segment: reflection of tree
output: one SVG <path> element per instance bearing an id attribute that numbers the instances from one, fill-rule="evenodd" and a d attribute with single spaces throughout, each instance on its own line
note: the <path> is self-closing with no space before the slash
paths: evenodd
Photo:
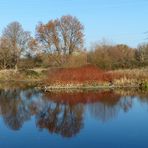
<path id="1" fill-rule="evenodd" d="M 104 122 L 114 118 L 118 115 L 119 111 L 127 112 L 132 108 L 133 104 L 133 100 L 136 99 L 143 103 L 148 102 L 148 94 L 138 95 L 136 94 L 137 97 L 130 95 L 121 95 L 112 91 L 95 91 L 97 92 L 90 91 L 86 92 L 64 93 L 47 93 L 43 94 L 33 89 L 16 89 L 10 89 L 0 90 L 0 112 L 3 118 L 5 123 L 10 129 L 15 130 L 19 130 L 23 126 L 24 122 L 30 120 L 33 114 L 36 118 L 36 124 L 39 129 L 48 129 L 49 132 L 59 134 L 65 137 L 70 137 L 75 135 L 80 132 L 81 128 L 83 128 L 83 116 L 85 107 L 88 107 L 88 111 L 90 112 L 92 116 Z"/>
<path id="2" fill-rule="evenodd" d="M 85 92 L 69 93 L 64 93 L 64 92 L 59 94 L 55 93 L 47 93 L 46 96 L 47 97 L 51 100 L 55 101 L 56 102 L 64 102 L 65 104 L 69 104 L 74 105 L 79 103 L 88 104 L 89 109 L 91 113 L 94 117 L 99 118 L 103 121 L 108 121 L 108 119 L 115 117 L 118 112 L 120 108 L 121 107 L 117 106 L 118 103 L 120 99 L 120 95 L 115 94 L 113 91 L 97 91 L 95 92 L 91 91 L 87 91 L 89 92 Z"/>
<path id="3" fill-rule="evenodd" d="M 118 105 L 119 107 L 123 109 L 124 113 L 125 112 L 129 111 L 130 108 L 132 108 L 133 101 L 133 97 L 131 96 L 124 96 L 126 97 L 122 97 L 119 102 Z"/>
<path id="4" fill-rule="evenodd" d="M 0 93 L 0 101 L 1 113 L 3 116 L 5 124 L 10 128 L 14 130 L 19 130 L 22 126 L 25 121 L 29 120 L 31 116 L 31 112 L 30 107 L 34 104 L 31 100 L 31 98 L 37 96 L 37 92 L 32 90 L 32 89 L 25 90 L 21 91 L 20 89 L 8 89 L 4 90 L 1 90 Z"/>
<path id="5" fill-rule="evenodd" d="M 113 91 L 109 91 L 106 93 L 104 93 L 103 97 L 100 98 L 98 102 L 91 104 L 89 106 L 90 111 L 93 116 L 98 119 L 98 117 L 101 121 L 105 122 L 109 120 L 110 119 L 115 118 L 119 110 L 119 107 L 117 105 L 120 99 L 120 95 L 115 94 Z"/>
<path id="6" fill-rule="evenodd" d="M 42 111 L 37 117 L 37 124 L 42 130 L 42 128 L 46 128 L 50 131 L 48 132 L 60 134 L 65 137 L 69 137 L 73 136 L 79 132 L 83 125 L 82 121 L 83 107 L 82 105 L 77 105 L 73 106 L 62 104 L 56 103 L 48 105 L 44 112 Z"/>
<path id="7" fill-rule="evenodd" d="M 115 118 L 119 110 L 118 106 L 117 108 L 112 106 L 109 106 L 105 104 L 103 104 L 99 102 L 100 103 L 96 103 L 89 105 L 89 107 L 90 111 L 93 116 L 98 119 L 98 117 L 101 121 L 105 122 L 109 120 L 110 119 Z"/>
<path id="8" fill-rule="evenodd" d="M 132 106 L 132 97 L 122 97 L 118 94 L 111 90 L 112 91 L 94 91 L 96 92 L 90 91 L 86 92 L 68 93 L 64 92 L 60 93 L 48 93 L 47 92 L 46 97 L 55 102 L 58 102 L 68 104 L 75 105 L 79 103 L 86 104 L 88 104 L 88 107 L 91 113 L 95 118 L 99 118 L 101 121 L 106 122 L 110 119 L 112 119 L 116 117 L 121 109 L 125 112 L 127 112 Z"/>
<path id="9" fill-rule="evenodd" d="M 48 100 L 53 100 L 51 101 L 58 102 L 63 103 L 63 102 L 67 104 L 74 105 L 76 105 L 80 103 L 84 104 L 100 102 L 104 103 L 108 104 L 106 103 L 112 104 L 116 103 L 120 97 L 120 95 L 117 95 L 111 91 L 88 91 L 84 92 L 74 92 L 76 93 L 70 92 L 65 92 L 55 93 L 57 92 L 46 93 L 45 95 Z"/>
<path id="10" fill-rule="evenodd" d="M 112 93 L 112 98 L 110 95 L 108 99 L 107 98 L 107 102 L 105 101 L 100 101 L 97 103 L 96 103 L 89 105 L 90 110 L 92 115 L 104 122 L 106 122 L 110 119 L 114 119 L 122 108 L 124 112 L 127 112 L 132 106 L 133 101 L 132 103 L 133 98 L 131 97 L 120 97 L 115 94 L 113 95 Z"/>
<path id="11" fill-rule="evenodd" d="M 148 90 L 147 93 L 142 95 L 137 95 L 137 99 L 141 101 L 140 102 L 144 104 L 148 104 Z"/>
<path id="12" fill-rule="evenodd" d="M 68 105 L 60 103 L 56 103 L 46 99 L 38 92 L 30 89 L 21 91 L 22 90 L 17 89 L 9 90 L 10 89 L 6 90 L 0 91 L 0 101 L 1 113 L 3 117 L 5 123 L 10 129 L 14 130 L 18 130 L 23 126 L 24 122 L 30 119 L 32 115 L 35 115 L 37 120 L 37 124 L 40 129 L 45 128 L 47 128 L 51 133 L 55 133 L 60 134 L 63 136 L 70 137 L 78 133 L 82 127 L 83 125 L 82 121 L 83 121 L 82 117 L 83 113 L 83 105 Z"/>
<path id="13" fill-rule="evenodd" d="M 24 123 L 24 121 L 28 120 L 30 116 L 29 112 L 28 111 L 26 107 L 25 109 L 25 104 L 23 104 L 21 98 L 20 94 L 20 90 L 18 89 L 14 90 L 10 90 L 2 91 L 0 93 L 0 98 L 1 112 L 3 116 L 5 122 L 8 127 L 14 130 L 17 130 L 21 128 L 23 123 Z"/>

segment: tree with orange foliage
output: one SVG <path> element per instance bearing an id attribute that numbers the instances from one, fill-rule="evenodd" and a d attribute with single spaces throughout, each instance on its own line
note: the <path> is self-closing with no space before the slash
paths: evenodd
<path id="1" fill-rule="evenodd" d="M 126 45 L 122 44 L 116 45 L 111 45 L 105 44 L 107 45 L 95 44 L 92 49 L 88 54 L 88 62 L 94 65 L 96 65 L 101 68 L 106 69 L 110 69 L 127 68 L 133 68 L 134 65 L 133 65 L 135 54 L 135 49 L 131 48 Z"/>
<path id="2" fill-rule="evenodd" d="M 54 20 L 50 20 L 47 24 L 40 23 L 36 28 L 36 39 L 39 45 L 40 45 L 40 49 L 45 51 L 49 54 L 50 58 L 52 57 L 59 65 L 64 62 L 66 61 L 62 59 L 70 55 L 75 51 L 81 49 L 83 46 L 83 39 L 84 35 L 83 33 L 84 27 L 76 17 L 71 16 L 67 15 L 69 16 L 64 16 L 59 19 Z"/>

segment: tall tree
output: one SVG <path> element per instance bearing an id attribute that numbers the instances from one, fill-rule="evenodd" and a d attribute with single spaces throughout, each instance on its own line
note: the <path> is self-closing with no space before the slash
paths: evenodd
<path id="1" fill-rule="evenodd" d="M 43 49 L 47 52 L 50 53 L 49 55 L 54 57 L 54 61 L 55 59 L 59 64 L 62 62 L 57 60 L 57 57 L 65 55 L 71 55 L 74 51 L 82 48 L 83 46 L 83 42 L 84 32 L 83 34 L 84 29 L 83 25 L 80 22 L 76 17 L 71 16 L 67 15 L 69 16 L 64 16 L 59 19 L 49 21 L 47 24 L 40 23 L 36 28 L 36 39 L 42 48 Z M 56 55 L 58 56 L 55 56 Z"/>
<path id="2" fill-rule="evenodd" d="M 82 24 L 80 22 L 76 17 L 68 16 L 63 16 L 59 21 L 59 29 L 62 36 L 61 42 L 62 41 L 63 43 L 62 48 L 64 51 L 64 53 L 68 53 L 70 55 L 77 49 L 81 49 L 83 45 L 83 39 L 84 35 L 83 32 L 84 28 Z"/>
<path id="3" fill-rule="evenodd" d="M 11 68 L 12 66 L 12 65 L 13 61 L 12 63 L 13 57 L 11 53 L 10 47 L 8 41 L 2 38 L 0 40 L 0 68 L 2 69 Z"/>
<path id="4" fill-rule="evenodd" d="M 146 43 L 139 45 L 136 51 L 136 59 L 140 65 L 144 66 L 148 65 L 148 44 Z"/>
<path id="5" fill-rule="evenodd" d="M 22 25 L 18 22 L 13 22 L 9 24 L 8 25 L 4 30 L 2 34 L 2 38 L 6 40 L 9 45 L 9 47 L 13 55 L 14 59 L 14 63 L 16 70 L 17 70 L 19 58 L 20 58 L 23 52 L 29 48 L 28 44 L 31 38 L 30 33 L 26 31 L 23 30 Z"/>

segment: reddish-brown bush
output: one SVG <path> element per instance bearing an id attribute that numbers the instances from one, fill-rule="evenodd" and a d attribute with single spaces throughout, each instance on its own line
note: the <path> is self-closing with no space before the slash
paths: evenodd
<path id="1" fill-rule="evenodd" d="M 86 66 L 74 68 L 65 68 L 55 69 L 50 71 L 48 76 L 48 80 L 47 81 L 51 83 L 59 82 L 60 83 L 83 83 L 88 82 L 88 83 L 92 82 L 90 83 L 97 82 L 108 82 L 113 80 L 112 75 L 96 67 L 97 66 L 86 65 Z"/>

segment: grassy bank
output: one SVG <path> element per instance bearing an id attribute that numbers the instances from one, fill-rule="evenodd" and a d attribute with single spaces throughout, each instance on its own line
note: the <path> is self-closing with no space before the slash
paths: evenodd
<path id="1" fill-rule="evenodd" d="M 64 68 L 42 69 L 28 69 L 18 70 L 17 72 L 14 70 L 1 70 L 0 73 L 0 82 L 19 82 L 34 83 L 37 87 L 46 91 L 61 90 L 65 90 L 69 89 L 74 90 L 84 89 L 88 90 L 95 89 L 105 89 L 110 88 L 108 89 L 117 88 L 138 88 L 148 90 L 148 68 L 127 70 L 126 70 L 104 71 L 94 66 L 85 66 L 77 68 Z"/>
<path id="2" fill-rule="evenodd" d="M 21 82 L 34 82 L 41 81 L 46 78 L 47 74 L 47 69 L 25 69 L 19 70 L 17 71 L 13 69 L 8 69 L 10 70 L 0 70 L 0 81 L 3 82 L 18 82 L 16 81 Z"/>
<path id="3" fill-rule="evenodd" d="M 117 86 L 138 86 L 143 89 L 148 89 L 148 68 L 144 68 L 140 69 L 133 69 L 119 70 L 111 71 L 107 72 L 113 77 L 113 84 Z"/>
<path id="4" fill-rule="evenodd" d="M 143 89 L 147 90 L 148 88 L 148 68 L 143 69 L 123 70 L 108 71 L 104 71 L 94 66 L 85 66 L 77 68 L 67 68 L 57 69 L 51 70 L 48 74 L 47 79 L 45 79 L 42 89 L 48 91 L 61 89 L 59 90 L 75 89 L 73 90 L 80 89 L 97 89 L 116 88 L 131 88 L 131 87 Z"/>

